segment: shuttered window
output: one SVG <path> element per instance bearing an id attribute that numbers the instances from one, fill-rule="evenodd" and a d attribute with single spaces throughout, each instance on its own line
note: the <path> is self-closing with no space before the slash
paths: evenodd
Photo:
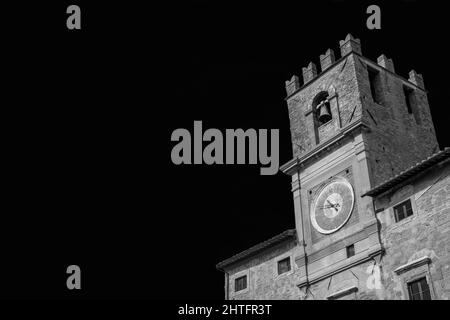
<path id="1" fill-rule="evenodd" d="M 413 212 L 410 199 L 408 199 L 408 200 L 394 207 L 395 221 L 398 222 L 412 215 L 414 213 Z"/>

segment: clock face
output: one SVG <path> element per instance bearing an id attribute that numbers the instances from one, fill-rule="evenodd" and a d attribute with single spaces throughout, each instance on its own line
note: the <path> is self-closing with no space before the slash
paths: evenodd
<path id="1" fill-rule="evenodd" d="M 351 185 L 347 180 L 343 179 L 336 180 L 326 185 L 320 192 L 313 203 L 311 210 L 311 222 L 314 228 L 321 233 L 325 234 L 329 234 L 334 232 L 341 228 L 348 220 L 350 218 L 354 204 L 354 193 Z"/>

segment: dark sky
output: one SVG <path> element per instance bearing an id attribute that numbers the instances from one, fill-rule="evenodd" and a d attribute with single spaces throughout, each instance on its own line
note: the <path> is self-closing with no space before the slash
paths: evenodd
<path id="1" fill-rule="evenodd" d="M 361 1 L 309 1 L 253 3 L 196 1 L 172 2 L 165 7 L 128 2 L 72 1 L 80 5 L 82 12 L 82 31 L 68 31 L 65 26 L 67 1 L 56 4 L 33 3 L 12 7 L 7 16 L 15 17 L 8 25 L 8 83 L 5 92 L 12 97 L 3 103 L 7 110 L 6 151 L 5 208 L 2 212 L 1 233 L 2 253 L 0 294 L 4 297 L 148 298 L 161 299 L 223 299 L 223 274 L 215 269 L 215 263 L 294 226 L 294 215 L 289 178 L 281 173 L 273 176 L 260 176 L 259 165 L 208 165 L 174 166 L 171 161 L 171 133 L 178 128 L 193 130 L 193 121 L 201 120 L 205 128 L 271 128 L 280 130 L 280 165 L 292 158 L 284 82 L 312 61 L 319 65 L 319 56 L 331 47 L 339 57 L 339 43 L 349 32 L 361 39 L 363 55 L 374 60 L 383 53 L 394 60 L 396 72 L 405 77 L 412 68 L 423 74 L 440 147 L 450 146 L 448 126 L 447 77 L 446 12 L 442 3 L 414 1 L 365 2 Z M 66 288 L 66 267 L 72 264 L 80 265 L 82 272 L 82 291 L 70 293 Z M 366 9 L 369 4 L 379 4 L 382 11 L 382 30 L 366 29 Z"/>

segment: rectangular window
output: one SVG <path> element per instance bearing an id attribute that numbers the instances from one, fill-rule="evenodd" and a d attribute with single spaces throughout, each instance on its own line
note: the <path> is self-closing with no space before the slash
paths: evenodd
<path id="1" fill-rule="evenodd" d="M 286 258 L 279 261 L 278 262 L 278 273 L 279 275 L 289 271 L 291 270 L 291 266 L 290 259 L 289 257 Z"/>
<path id="2" fill-rule="evenodd" d="M 414 213 L 413 212 L 410 199 L 408 199 L 408 200 L 394 207 L 395 221 L 398 222 L 412 215 Z"/>
<path id="3" fill-rule="evenodd" d="M 416 123 L 420 125 L 421 123 L 418 106 L 417 104 L 415 92 L 414 90 L 406 86 L 403 86 L 403 88 L 407 110 L 409 114 L 413 114 Z"/>
<path id="4" fill-rule="evenodd" d="M 346 247 L 347 258 L 349 258 L 355 255 L 355 249 L 354 244 L 350 245 Z"/>
<path id="5" fill-rule="evenodd" d="M 411 89 L 405 86 L 403 86 L 404 93 L 405 99 L 406 104 L 408 113 L 411 114 L 413 113 L 412 106 L 412 102 L 414 91 Z"/>
<path id="6" fill-rule="evenodd" d="M 247 288 L 247 277 L 246 275 L 235 279 L 235 292 L 243 290 Z"/>
<path id="7" fill-rule="evenodd" d="M 408 283 L 408 288 L 410 300 L 431 300 L 430 290 L 427 281 L 425 277 L 419 279 L 412 282 Z"/>
<path id="8" fill-rule="evenodd" d="M 370 68 L 368 68 L 369 79 L 371 94 L 374 102 L 379 103 L 377 104 L 382 104 L 382 96 L 380 80 L 380 75 L 378 71 Z"/>

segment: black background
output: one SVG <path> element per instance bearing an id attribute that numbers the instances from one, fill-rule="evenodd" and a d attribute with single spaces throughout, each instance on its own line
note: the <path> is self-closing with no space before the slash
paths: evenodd
<path id="1" fill-rule="evenodd" d="M 361 39 L 363 54 L 373 60 L 383 53 L 394 60 L 396 72 L 405 77 L 412 68 L 423 74 L 440 147 L 449 146 L 447 87 L 448 57 L 446 46 L 447 15 L 441 2 L 410 1 L 368 2 L 361 1 L 229 2 L 189 1 L 158 6 L 128 1 L 98 1 L 48 2 L 36 1 L 3 7 L 3 73 L 3 191 L 0 230 L 1 278 L 0 293 L 1 297 L 65 298 L 223 299 L 223 274 L 215 269 L 215 263 L 294 226 L 294 216 L 289 177 L 279 173 L 273 176 L 260 176 L 258 165 L 192 165 L 176 166 L 171 163 L 171 133 L 178 128 L 193 130 L 193 120 L 202 120 L 204 128 L 280 128 L 280 165 L 292 158 L 284 83 L 311 61 L 319 65 L 319 56 L 331 47 L 339 57 L 339 43 L 349 32 Z M 66 287 L 66 267 L 72 264 L 80 265 L 82 272 L 82 291 L 69 291 Z M 66 29 L 66 7 L 78 3 L 82 12 L 82 30 L 75 31 Z M 366 9 L 369 4 L 379 4 L 382 12 L 382 30 L 368 30 Z"/>

